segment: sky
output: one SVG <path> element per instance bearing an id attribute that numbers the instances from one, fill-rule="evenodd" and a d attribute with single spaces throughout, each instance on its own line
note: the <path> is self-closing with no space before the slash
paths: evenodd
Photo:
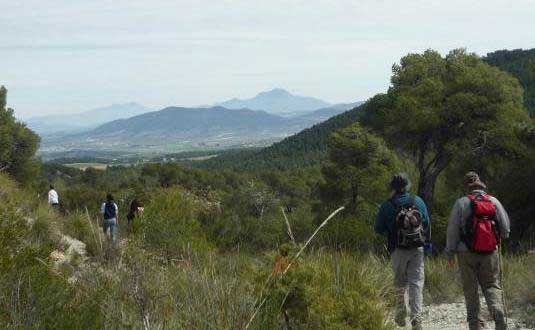
<path id="1" fill-rule="evenodd" d="M 364 100 L 388 88 L 392 65 L 408 53 L 421 52 L 430 48 L 446 53 L 452 49 L 461 47 L 481 55 L 498 49 L 535 48 L 535 1 L 406 0 L 402 1 L 378 0 L 330 1 L 316 0 L 297 1 L 213 0 L 146 1 L 54 0 L 0 0 L 0 83 L 8 88 L 8 104 L 20 118 L 59 113 L 78 112 L 116 103 L 137 102 L 155 109 L 173 105 L 192 106 L 211 104 L 234 97 L 249 98 L 264 90 L 280 87 L 299 95 L 314 96 L 333 103 Z"/>

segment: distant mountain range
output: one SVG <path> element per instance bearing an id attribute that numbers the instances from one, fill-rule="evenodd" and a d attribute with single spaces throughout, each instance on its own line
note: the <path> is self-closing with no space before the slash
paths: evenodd
<path id="1" fill-rule="evenodd" d="M 151 111 L 151 110 L 142 105 L 133 102 L 122 104 L 116 104 L 79 113 L 62 114 L 34 117 L 26 120 L 26 125 L 38 133 L 43 135 L 55 133 L 69 133 L 92 129 L 107 122 L 118 119 L 127 118 Z"/>
<path id="2" fill-rule="evenodd" d="M 236 147 L 265 146 L 291 135 L 335 115 L 352 108 L 356 104 L 350 103 L 316 110 L 299 116 L 283 117 L 265 112 L 246 109 L 232 110 L 219 106 L 208 108 L 195 108 L 169 107 L 159 111 L 150 112 L 129 118 L 112 121 L 86 132 L 45 137 L 42 144 L 41 152 L 48 153 L 72 150 L 121 151 L 129 152 L 138 151 L 165 152 Z"/>
<path id="3" fill-rule="evenodd" d="M 81 152 L 126 152 L 131 153 L 142 152 L 161 153 L 211 149 L 267 146 L 284 138 L 354 107 L 360 103 L 333 104 L 314 98 L 294 95 L 282 89 L 273 89 L 246 100 L 232 99 L 217 106 L 192 108 L 178 107 L 168 107 L 161 110 L 152 112 L 144 106 L 134 103 L 119 104 L 75 114 L 57 115 L 30 118 L 27 122 L 28 126 L 42 135 L 40 154 L 47 155 L 68 152 L 74 150 Z"/>
<path id="4" fill-rule="evenodd" d="M 224 107 L 228 109 L 241 109 L 262 110 L 274 114 L 294 114 L 308 112 L 331 106 L 331 104 L 325 101 L 316 98 L 294 95 L 285 90 L 280 88 L 277 88 L 272 90 L 260 93 L 254 97 L 249 99 L 239 99 L 235 98 L 224 102 L 218 103 L 215 105 Z"/>

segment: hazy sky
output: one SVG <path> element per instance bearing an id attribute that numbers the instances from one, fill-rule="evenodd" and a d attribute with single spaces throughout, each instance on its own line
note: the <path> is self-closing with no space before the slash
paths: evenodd
<path id="1" fill-rule="evenodd" d="M 445 52 L 453 48 L 464 47 L 479 54 L 506 48 L 535 48 L 535 1 L 459 0 L 391 1 L 383 0 L 325 1 L 257 1 L 253 0 L 233 1 L 166 1 L 162 0 L 138 1 L 39 0 L 19 1 L 0 0 L 0 83 L 9 88 L 8 102 L 20 118 L 51 113 L 76 112 L 110 104 L 134 101 L 156 108 L 171 105 L 187 106 L 213 103 L 234 97 L 250 97 L 263 90 L 281 87 L 298 94 L 319 97 L 331 102 L 363 100 L 387 88 L 392 64 L 405 54 L 432 48 Z"/>

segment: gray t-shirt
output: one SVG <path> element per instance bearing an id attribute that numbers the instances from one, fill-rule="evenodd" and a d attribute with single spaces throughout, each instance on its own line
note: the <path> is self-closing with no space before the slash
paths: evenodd
<path id="1" fill-rule="evenodd" d="M 452 210 L 448 221 L 447 236 L 446 252 L 450 257 L 456 252 L 465 252 L 469 250 L 461 239 L 461 231 L 471 214 L 471 201 L 466 195 L 456 201 Z M 509 237 L 510 229 L 510 223 L 509 216 L 500 202 L 497 198 L 491 196 L 490 199 L 492 203 L 496 206 L 496 219 L 500 233 L 501 238 L 504 239 Z M 478 190 L 471 192 L 475 194 L 486 193 L 483 191 Z"/>

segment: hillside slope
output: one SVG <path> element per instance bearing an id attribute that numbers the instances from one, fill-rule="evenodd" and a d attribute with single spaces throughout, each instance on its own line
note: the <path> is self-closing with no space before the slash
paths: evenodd
<path id="1" fill-rule="evenodd" d="M 156 151 L 172 151 L 190 150 L 209 147 L 217 148 L 234 146 L 265 145 L 281 139 L 312 125 L 311 120 L 285 118 L 267 113 L 263 111 L 255 111 L 247 109 L 231 110 L 222 107 L 204 108 L 191 108 L 169 107 L 162 110 L 148 113 L 126 119 L 117 120 L 102 125 L 88 132 L 61 137 L 57 139 L 45 139 L 41 152 L 46 152 L 77 149 L 84 150 L 139 150 L 150 149 Z"/>
<path id="2" fill-rule="evenodd" d="M 149 112 L 151 110 L 142 105 L 133 102 L 122 104 L 116 104 L 79 113 L 51 115 L 29 118 L 26 122 L 29 127 L 40 134 L 49 134 L 63 132 L 71 132 L 90 129 L 110 121 L 120 119 L 127 118 Z"/>
<path id="3" fill-rule="evenodd" d="M 329 135 L 336 130 L 350 125 L 358 120 L 362 112 L 363 104 L 304 130 L 279 142 L 259 151 L 247 151 L 227 153 L 215 158 L 209 160 L 199 165 L 204 167 L 213 168 L 227 167 L 244 170 L 255 170 L 276 169 L 285 170 L 318 163 L 325 155 Z"/>
<path id="4" fill-rule="evenodd" d="M 512 74 L 519 80 L 524 90 L 524 102 L 532 117 L 535 116 L 535 49 L 526 50 L 520 49 L 514 50 L 502 50 L 487 54 L 487 56 L 483 59 L 488 63 Z"/>

